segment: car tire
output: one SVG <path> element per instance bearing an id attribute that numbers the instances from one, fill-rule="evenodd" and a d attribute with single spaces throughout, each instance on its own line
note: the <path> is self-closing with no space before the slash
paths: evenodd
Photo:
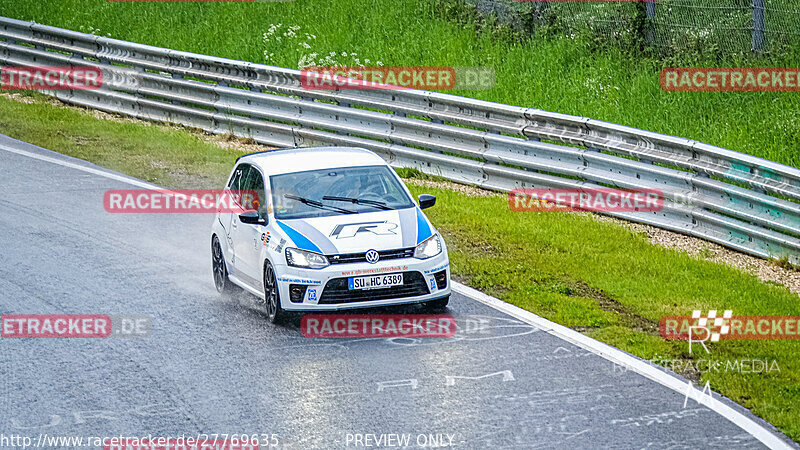
<path id="1" fill-rule="evenodd" d="M 441 310 L 445 309 L 449 302 L 450 295 L 443 298 L 430 301 L 425 303 L 424 305 L 426 309 L 437 311 L 435 310 Z"/>
<path id="2" fill-rule="evenodd" d="M 273 323 L 280 323 L 286 318 L 287 314 L 285 310 L 281 307 L 280 294 L 274 269 L 272 265 L 269 261 L 266 261 L 264 267 L 264 279 L 265 305 L 268 319 Z"/>
<path id="3" fill-rule="evenodd" d="M 223 295 L 228 295 L 232 293 L 233 289 L 233 285 L 228 276 L 227 268 L 219 241 L 218 237 L 215 234 L 212 239 L 212 244 L 211 248 L 212 252 L 212 273 L 216 290 Z"/>

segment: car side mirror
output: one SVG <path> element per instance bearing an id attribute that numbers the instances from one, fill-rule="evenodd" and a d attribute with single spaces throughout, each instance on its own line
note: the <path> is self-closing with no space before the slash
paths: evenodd
<path id="1" fill-rule="evenodd" d="M 266 225 L 267 221 L 263 218 L 260 217 L 257 211 L 247 211 L 239 214 L 239 218 L 241 222 L 247 224 Z"/>
<path id="2" fill-rule="evenodd" d="M 423 209 L 429 208 L 435 205 L 436 201 L 436 197 L 432 195 L 427 194 L 423 194 L 419 196 L 419 206 L 422 210 Z"/>

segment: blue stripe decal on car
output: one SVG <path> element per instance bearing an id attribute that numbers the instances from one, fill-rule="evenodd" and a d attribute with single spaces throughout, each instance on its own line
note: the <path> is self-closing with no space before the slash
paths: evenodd
<path id="1" fill-rule="evenodd" d="M 334 254 L 339 253 L 337 249 L 327 236 L 326 236 L 313 226 L 302 220 L 294 220 L 290 222 L 293 229 L 308 239 L 316 244 L 322 254 Z"/>
<path id="2" fill-rule="evenodd" d="M 431 229 L 425 217 L 420 209 L 416 207 L 417 217 L 417 245 L 432 236 Z"/>
<path id="3" fill-rule="evenodd" d="M 319 253 L 322 253 L 320 249 L 314 243 L 297 231 L 281 222 L 276 220 L 276 222 L 279 226 L 288 236 L 294 243 L 298 248 Z"/>

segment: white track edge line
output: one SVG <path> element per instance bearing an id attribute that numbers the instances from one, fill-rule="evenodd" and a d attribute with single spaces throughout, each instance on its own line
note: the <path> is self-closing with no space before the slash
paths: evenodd
<path id="1" fill-rule="evenodd" d="M 0 149 L 8 152 L 17 154 L 71 168 L 79 170 L 111 179 L 127 183 L 147 189 L 162 189 L 157 186 L 143 181 L 106 171 L 97 169 L 68 161 L 18 149 L 16 149 L 5 144 L 0 144 Z"/>
<path id="2" fill-rule="evenodd" d="M 582 334 L 569 328 L 548 320 L 514 305 L 507 303 L 464 285 L 456 282 L 450 282 L 453 291 L 524 321 L 562 340 L 566 341 L 647 378 L 672 390 L 682 394 L 686 393 L 688 384 L 651 365 L 616 348 Z M 717 399 L 707 395 L 699 395 L 698 403 L 702 404 L 722 416 L 742 429 L 768 447 L 774 449 L 792 449 L 790 445 L 771 431 Z"/>
<path id="3" fill-rule="evenodd" d="M 457 282 L 451 282 L 452 290 L 460 294 L 531 324 L 544 331 L 645 377 L 677 392 L 686 394 L 687 386 L 682 381 L 615 348 L 518 307 L 507 303 Z M 791 449 L 791 446 L 773 433 L 751 419 L 711 396 L 700 395 L 698 402 L 724 417 L 770 448 L 775 449 Z M 0 144 L 1 150 L 68 167 L 148 189 L 161 189 L 157 186 L 135 179 L 62 160 L 22 150 L 16 149 Z"/>

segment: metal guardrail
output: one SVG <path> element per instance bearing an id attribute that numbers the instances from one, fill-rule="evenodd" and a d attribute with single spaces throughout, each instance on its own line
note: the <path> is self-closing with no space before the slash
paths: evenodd
<path id="1" fill-rule="evenodd" d="M 104 86 L 99 90 L 43 91 L 66 102 L 143 119 L 177 123 L 209 131 L 250 137 L 263 144 L 285 147 L 320 145 L 344 145 L 365 147 L 378 153 L 396 167 L 411 167 L 460 182 L 503 191 L 519 188 L 587 188 L 660 189 L 665 195 L 664 209 L 657 212 L 607 213 L 614 216 L 692 235 L 765 258 L 783 258 L 800 266 L 800 169 L 690 140 L 585 118 L 431 92 L 411 90 L 307 90 L 301 87 L 299 71 L 148 46 L 0 17 L 0 63 L 7 66 L 96 66 L 104 71 Z"/>

